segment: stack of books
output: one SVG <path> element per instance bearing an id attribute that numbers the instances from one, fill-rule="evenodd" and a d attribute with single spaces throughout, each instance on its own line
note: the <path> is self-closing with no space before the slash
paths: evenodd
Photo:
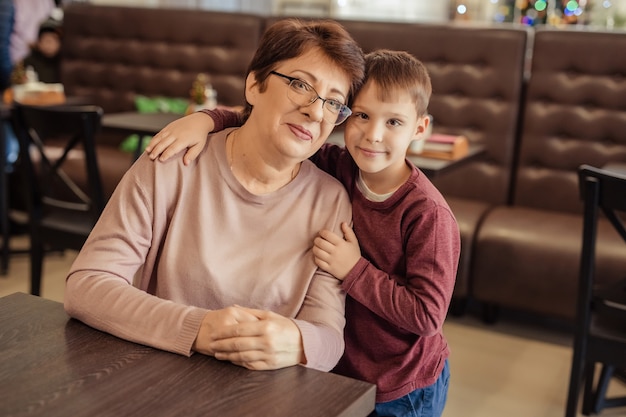
<path id="1" fill-rule="evenodd" d="M 451 160 L 461 158 L 467 155 L 469 147 L 468 139 L 462 135 L 453 135 L 434 133 L 427 138 L 422 140 L 424 141 L 421 147 L 420 152 L 415 154 L 424 157 Z"/>

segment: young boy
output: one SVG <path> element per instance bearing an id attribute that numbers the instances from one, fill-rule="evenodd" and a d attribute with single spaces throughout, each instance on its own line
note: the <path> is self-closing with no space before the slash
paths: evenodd
<path id="1" fill-rule="evenodd" d="M 430 78 L 424 65 L 406 52 L 380 50 L 366 55 L 366 79 L 352 106 L 352 114 L 345 128 L 345 149 L 327 143 L 311 158 L 319 167 L 333 175 L 343 183 L 349 193 L 353 207 L 353 230 L 346 224 L 342 225 L 343 237 L 323 229 L 314 242 L 313 254 L 318 267 L 337 276 L 347 294 L 346 305 L 345 352 L 334 372 L 377 384 L 376 416 L 441 416 L 446 400 L 449 376 L 448 360 L 449 350 L 442 329 L 453 291 L 460 249 L 460 236 L 456 221 L 444 198 L 426 177 L 405 158 L 408 145 L 425 131 L 429 122 L 426 112 L 431 92 Z M 206 134 L 214 125 L 199 113 L 166 128 L 163 135 L 149 145 L 150 157 L 165 159 L 187 146 L 194 145 L 184 157 L 187 164 L 204 145 Z M 224 111 L 207 112 L 215 119 L 215 128 L 219 129 L 239 123 L 237 114 Z"/>
<path id="2" fill-rule="evenodd" d="M 23 64 L 24 68 L 32 67 L 38 76 L 38 80 L 45 83 L 60 83 L 61 45 L 61 30 L 59 24 L 52 20 L 48 20 L 41 25 L 38 34 L 37 42 L 32 48 L 29 55 L 24 59 Z"/>

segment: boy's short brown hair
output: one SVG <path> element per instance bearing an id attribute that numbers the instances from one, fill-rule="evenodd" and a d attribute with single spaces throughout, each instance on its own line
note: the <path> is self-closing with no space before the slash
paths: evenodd
<path id="1" fill-rule="evenodd" d="M 412 55 L 403 51 L 396 51 L 384 49 L 380 49 L 366 54 L 365 59 L 366 72 L 364 84 L 372 80 L 379 88 L 383 100 L 388 97 L 391 92 L 399 89 L 409 92 L 415 103 L 418 118 L 426 114 L 432 90 L 430 77 L 424 64 Z"/>

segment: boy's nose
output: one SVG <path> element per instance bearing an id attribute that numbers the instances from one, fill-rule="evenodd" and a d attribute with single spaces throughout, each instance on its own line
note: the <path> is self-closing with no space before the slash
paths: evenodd
<path id="1" fill-rule="evenodd" d="M 368 130 L 366 132 L 366 138 L 369 142 L 373 143 L 382 141 L 383 133 L 383 129 L 375 124 L 372 124 Z"/>

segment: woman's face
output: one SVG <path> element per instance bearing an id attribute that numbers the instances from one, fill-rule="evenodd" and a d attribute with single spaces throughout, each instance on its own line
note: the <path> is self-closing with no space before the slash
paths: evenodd
<path id="1" fill-rule="evenodd" d="M 289 79 L 272 73 L 265 81 L 265 89 L 262 93 L 252 74 L 248 77 L 246 89 L 246 98 L 253 108 L 248 121 L 254 125 L 260 139 L 264 141 L 263 148 L 280 156 L 297 162 L 305 160 L 315 153 L 327 139 L 335 125 L 327 120 L 332 118 L 324 107 L 324 100 L 317 98 L 313 103 L 306 105 L 298 105 L 287 95 L 291 88 Z M 280 62 L 273 70 L 285 76 L 299 79 L 296 86 L 303 86 L 299 81 L 303 81 L 311 85 L 322 99 L 331 99 L 346 104 L 351 83 L 348 75 L 338 66 L 330 61 L 319 49 L 315 48 L 298 57 Z"/>

